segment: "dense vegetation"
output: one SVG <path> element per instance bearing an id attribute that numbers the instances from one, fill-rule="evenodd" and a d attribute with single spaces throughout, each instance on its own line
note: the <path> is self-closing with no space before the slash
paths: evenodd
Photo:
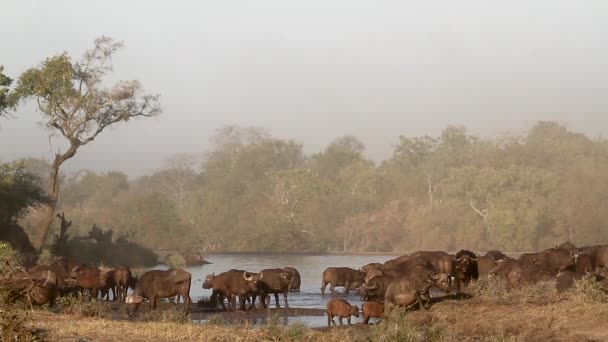
<path id="1" fill-rule="evenodd" d="M 301 143 L 274 138 L 261 129 L 226 127 L 219 129 L 213 141 L 213 147 L 200 164 L 191 156 L 178 155 L 169 162 L 167 167 L 152 174 L 132 180 L 119 171 L 104 173 L 85 171 L 64 179 L 59 208 L 74 221 L 73 234 L 85 234 L 93 224 L 131 238 L 150 248 L 247 251 L 312 251 L 325 252 L 404 251 L 416 249 L 434 249 L 453 250 L 466 247 L 474 249 L 537 250 L 568 240 L 578 244 L 594 244 L 608 241 L 608 231 L 604 226 L 608 205 L 608 144 L 605 140 L 592 139 L 552 122 L 538 122 L 525 136 L 488 140 L 468 134 L 464 128 L 448 127 L 437 137 L 401 137 L 390 158 L 377 165 L 365 157 L 363 144 L 353 136 L 339 137 L 320 153 L 307 156 Z"/>

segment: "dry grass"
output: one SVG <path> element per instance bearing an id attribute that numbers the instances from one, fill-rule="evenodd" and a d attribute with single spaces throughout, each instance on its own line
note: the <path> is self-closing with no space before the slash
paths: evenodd
<path id="1" fill-rule="evenodd" d="M 465 300 L 446 299 L 436 302 L 429 311 L 393 312 L 390 318 L 375 326 L 357 324 L 352 327 L 342 327 L 311 329 L 301 323 L 283 327 L 278 317 L 269 317 L 266 326 L 253 326 L 245 321 L 235 324 L 225 324 L 221 318 L 211 320 L 204 324 L 194 324 L 189 321 L 174 321 L 170 312 L 157 312 L 154 320 L 137 322 L 127 321 L 113 321 L 105 319 L 57 314 L 41 311 L 35 311 L 32 327 L 43 331 L 43 336 L 51 340 L 74 339 L 126 341 L 326 341 L 526 341 L 571 341 L 608 340 L 608 297 L 595 283 L 588 279 L 578 282 L 576 288 L 559 298 L 550 283 L 541 283 L 506 292 L 501 284 L 492 280 L 479 283 L 470 289 L 475 296 Z"/>

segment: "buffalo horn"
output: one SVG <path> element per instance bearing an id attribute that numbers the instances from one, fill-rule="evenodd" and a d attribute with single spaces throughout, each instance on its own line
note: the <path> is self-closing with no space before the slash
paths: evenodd
<path id="1" fill-rule="evenodd" d="M 438 273 L 431 273 L 433 274 L 429 274 L 428 278 L 431 280 L 435 281 L 439 279 Z"/>
<path id="2" fill-rule="evenodd" d="M 454 260 L 458 262 L 461 261 L 461 257 L 459 257 L 457 258 L 455 254 L 454 259 Z"/>
<path id="3" fill-rule="evenodd" d="M 373 290 L 377 288 L 378 286 L 377 284 L 373 284 L 375 285 L 371 287 L 365 286 L 366 290 Z"/>
<path id="4" fill-rule="evenodd" d="M 45 281 L 43 285 L 42 286 L 42 287 L 46 287 L 46 286 L 49 281 L 51 277 L 51 272 L 49 271 L 45 271 L 47 272 L 47 276 Z"/>
<path id="5" fill-rule="evenodd" d="M 243 276 L 246 281 L 253 281 L 253 277 L 252 276 L 248 277 L 246 276 L 250 273 L 247 272 L 245 272 L 244 271 Z"/>
<path id="6" fill-rule="evenodd" d="M 470 257 L 472 261 L 477 261 L 478 259 L 478 257 L 476 253 L 472 253 L 472 256 Z"/>

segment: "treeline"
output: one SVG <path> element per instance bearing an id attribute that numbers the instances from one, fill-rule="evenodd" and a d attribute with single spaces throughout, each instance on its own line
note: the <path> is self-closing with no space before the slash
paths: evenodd
<path id="1" fill-rule="evenodd" d="M 307 155 L 299 142 L 274 138 L 261 129 L 230 126 L 218 130 L 211 150 L 201 163 L 191 156 L 177 155 L 162 171 L 130 181 L 121 171 L 98 173 L 87 171 L 63 179 L 59 208 L 74 221 L 74 233 L 85 234 L 93 224 L 131 238 L 149 248 L 214 251 L 390 252 L 420 249 L 456 250 L 464 247 L 479 250 L 497 249 L 514 251 L 543 249 L 567 240 L 582 245 L 608 242 L 608 142 L 572 132 L 554 122 L 538 122 L 525 136 L 488 140 L 471 135 L 462 127 L 447 127 L 439 136 L 401 137 L 390 158 L 377 165 L 365 157 L 364 145 L 353 136 L 339 137 L 318 154 Z"/>

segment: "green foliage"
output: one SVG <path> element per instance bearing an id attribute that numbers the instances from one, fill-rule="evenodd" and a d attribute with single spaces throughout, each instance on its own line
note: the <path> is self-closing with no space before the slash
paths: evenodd
<path id="1" fill-rule="evenodd" d="M 10 163 L 0 163 L 0 224 L 6 224 L 23 216 L 29 209 L 47 201 L 48 200 L 40 185 L 40 179 L 34 175 L 26 171 L 24 165 L 20 162 L 14 162 Z"/>
<path id="2" fill-rule="evenodd" d="M 0 241 L 0 275 L 9 275 L 16 272 L 23 267 L 23 262 L 21 254 L 14 248 L 8 243 Z"/>
<path id="3" fill-rule="evenodd" d="M 0 117 L 7 114 L 8 110 L 14 106 L 15 98 L 9 93 L 10 87 L 13 81 L 12 79 L 4 74 L 4 66 L 0 65 Z"/>

